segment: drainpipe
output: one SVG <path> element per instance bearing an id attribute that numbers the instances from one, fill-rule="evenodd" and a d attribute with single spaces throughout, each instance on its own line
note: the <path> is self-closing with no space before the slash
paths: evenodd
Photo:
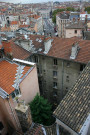
<path id="1" fill-rule="evenodd" d="M 61 135 L 59 133 L 59 126 L 60 125 L 56 124 L 56 131 L 57 135 Z"/>
<path id="2" fill-rule="evenodd" d="M 16 118 L 15 114 L 11 105 L 10 100 L 9 102 L 9 97 L 7 98 L 9 105 L 9 106 L 11 110 L 14 121 L 15 120 L 17 126 L 18 124 L 19 129 L 20 127 L 20 126 L 17 121 Z"/>
<path id="3" fill-rule="evenodd" d="M 62 60 L 62 82 L 61 87 L 62 85 L 61 92 L 61 96 L 63 99 L 63 81 L 64 69 L 64 62 Z"/>

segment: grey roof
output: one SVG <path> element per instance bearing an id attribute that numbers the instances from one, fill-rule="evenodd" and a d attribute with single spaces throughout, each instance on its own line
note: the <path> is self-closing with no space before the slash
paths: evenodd
<path id="1" fill-rule="evenodd" d="M 67 26 L 66 25 L 66 29 L 81 29 L 85 28 L 85 24 L 83 22 L 79 21 L 75 22 L 73 22 Z"/>
<path id="2" fill-rule="evenodd" d="M 86 31 L 85 33 L 84 31 L 85 37 L 86 40 L 90 40 L 90 31 Z"/>
<path id="3" fill-rule="evenodd" d="M 69 17 L 70 15 L 66 13 L 61 13 L 57 15 L 61 18 L 59 19 L 69 19 Z"/>
<path id="4" fill-rule="evenodd" d="M 88 116 L 90 115 L 90 63 L 88 63 L 84 70 L 82 72 L 78 79 L 76 81 L 75 85 L 72 87 L 64 98 L 53 113 L 55 117 L 65 124 L 70 128 L 76 132 L 79 133 Z"/>

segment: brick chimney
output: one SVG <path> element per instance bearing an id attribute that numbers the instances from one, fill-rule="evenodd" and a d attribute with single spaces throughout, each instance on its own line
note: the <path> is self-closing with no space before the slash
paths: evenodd
<path id="1" fill-rule="evenodd" d="M 75 22 L 75 20 L 77 19 L 73 18 L 73 22 Z"/>
<path id="2" fill-rule="evenodd" d="M 85 17 L 85 24 L 87 24 L 87 14 Z"/>
<path id="3" fill-rule="evenodd" d="M 12 47 L 12 41 L 4 40 L 3 39 L 2 44 L 4 48 L 4 52 L 5 56 L 6 56 L 12 59 L 13 58 Z"/>

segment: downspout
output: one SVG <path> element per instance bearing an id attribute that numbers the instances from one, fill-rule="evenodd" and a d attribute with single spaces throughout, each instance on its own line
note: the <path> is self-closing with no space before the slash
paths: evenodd
<path id="1" fill-rule="evenodd" d="M 20 126 L 17 121 L 14 113 L 13 109 L 9 100 L 9 96 L 7 99 L 9 104 L 10 110 L 11 108 L 12 115 L 16 123 L 16 126 L 17 124 L 20 129 Z"/>
<path id="2" fill-rule="evenodd" d="M 61 87 L 62 85 L 61 92 L 61 98 L 63 98 L 63 81 L 64 69 L 64 62 L 62 60 L 62 82 Z"/>
<path id="3" fill-rule="evenodd" d="M 59 133 L 59 126 L 60 125 L 56 124 L 56 131 L 57 135 L 61 135 Z"/>

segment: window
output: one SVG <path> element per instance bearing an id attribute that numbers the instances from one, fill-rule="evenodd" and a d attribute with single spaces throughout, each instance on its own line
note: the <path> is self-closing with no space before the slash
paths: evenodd
<path id="1" fill-rule="evenodd" d="M 67 80 L 69 77 L 70 76 L 66 76 Z"/>
<path id="2" fill-rule="evenodd" d="M 67 74 L 66 78 L 66 82 L 69 82 L 69 76 Z"/>
<path id="3" fill-rule="evenodd" d="M 37 72 L 39 75 L 39 68 L 37 66 Z"/>
<path id="4" fill-rule="evenodd" d="M 53 88 L 57 88 L 57 82 L 53 82 Z"/>
<path id="5" fill-rule="evenodd" d="M 57 92 L 55 90 L 53 93 L 54 98 L 55 97 L 57 96 Z"/>
<path id="6" fill-rule="evenodd" d="M 44 74 L 46 73 L 46 70 L 43 70 Z"/>
<path id="7" fill-rule="evenodd" d="M 1 131 L 4 127 L 1 121 L 0 122 L 0 129 Z"/>
<path id="8" fill-rule="evenodd" d="M 80 71 L 84 71 L 83 70 L 85 67 L 86 66 L 81 64 L 80 67 Z"/>
<path id="9" fill-rule="evenodd" d="M 38 56 L 34 56 L 34 59 L 35 63 L 38 63 Z"/>
<path id="10" fill-rule="evenodd" d="M 57 59 L 54 59 L 54 65 L 57 65 Z"/>
<path id="11" fill-rule="evenodd" d="M 15 93 L 13 91 L 12 96 L 12 98 L 15 98 Z"/>
<path id="12" fill-rule="evenodd" d="M 67 63 L 67 67 L 70 67 L 70 63 L 68 61 Z"/>
<path id="13" fill-rule="evenodd" d="M 57 71 L 53 71 L 53 77 L 57 77 Z"/>
<path id="14" fill-rule="evenodd" d="M 77 34 L 77 30 L 75 30 L 75 34 Z"/>
<path id="15" fill-rule="evenodd" d="M 67 94 L 68 91 L 68 87 L 66 87 L 65 91 Z"/>
<path id="16" fill-rule="evenodd" d="M 20 89 L 15 89 L 15 91 L 11 94 L 13 99 L 14 97 L 15 99 L 15 97 L 21 94 Z"/>

